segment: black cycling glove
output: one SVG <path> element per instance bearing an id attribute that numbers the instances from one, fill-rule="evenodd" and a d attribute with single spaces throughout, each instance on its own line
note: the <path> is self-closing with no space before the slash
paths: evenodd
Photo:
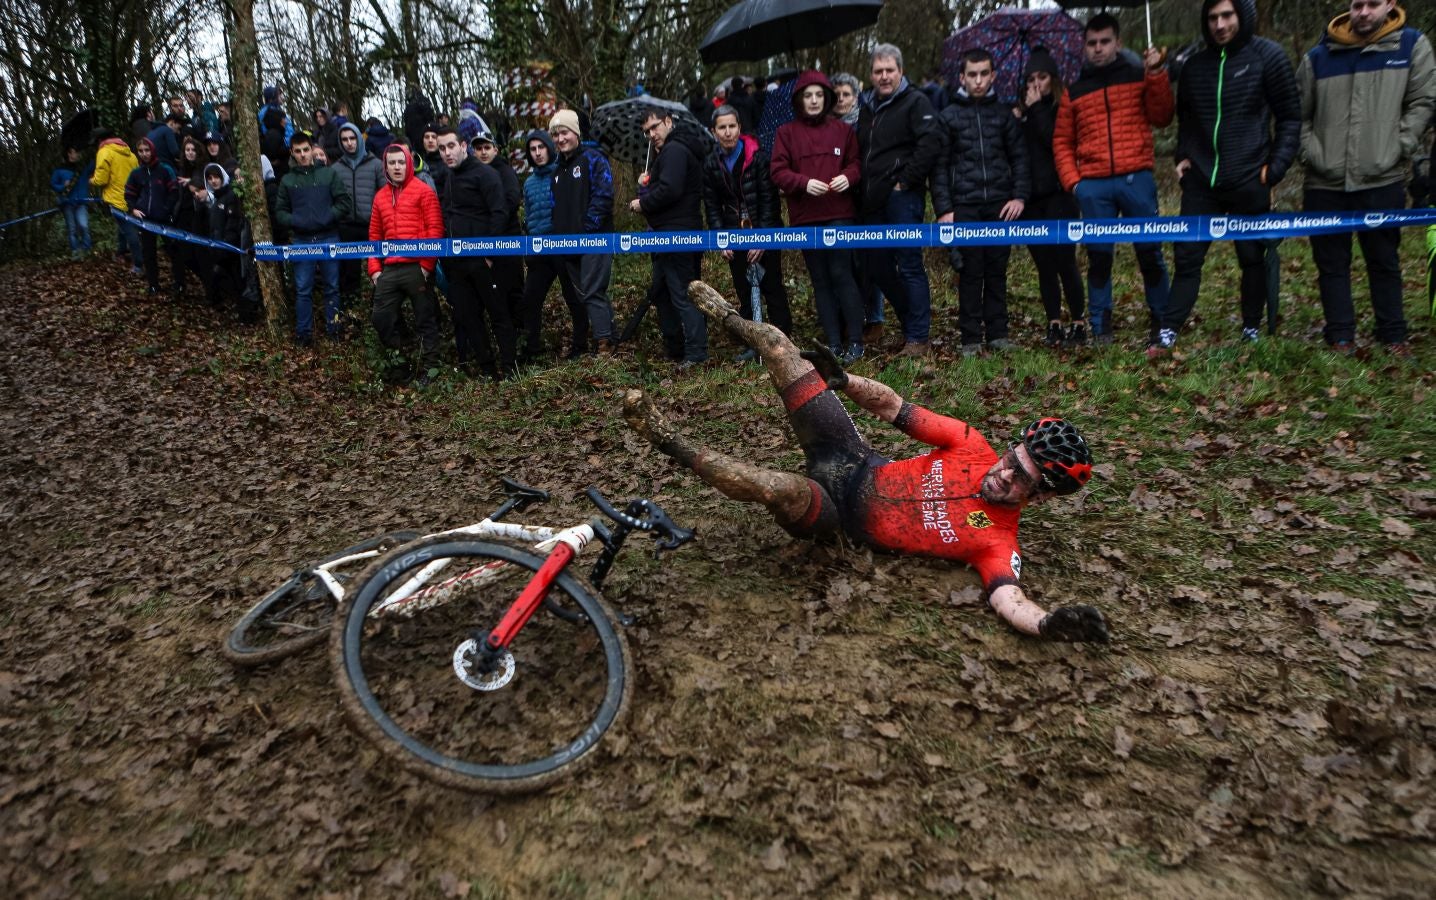
<path id="1" fill-rule="evenodd" d="M 1098 610 L 1088 604 L 1069 607 L 1060 607 L 1053 610 L 1039 622 L 1039 632 L 1044 638 L 1057 641 L 1106 643 L 1109 639 L 1109 633 L 1104 618 Z"/>
<path id="2" fill-rule="evenodd" d="M 848 383 L 848 376 L 837 356 L 826 346 L 819 345 L 816 349 L 801 351 L 800 356 L 811 363 L 820 376 L 824 378 L 828 389 L 838 391 L 844 390 Z"/>

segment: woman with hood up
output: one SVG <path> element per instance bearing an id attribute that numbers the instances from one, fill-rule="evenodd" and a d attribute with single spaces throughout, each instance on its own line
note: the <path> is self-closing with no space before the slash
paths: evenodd
<path id="1" fill-rule="evenodd" d="M 1022 123 L 1031 177 L 1031 197 L 1020 218 L 1027 220 L 1071 220 L 1080 218 L 1080 210 L 1074 195 L 1063 190 L 1057 173 L 1053 150 L 1056 109 L 1065 91 L 1055 60 L 1044 47 L 1033 50 L 1024 72 L 1022 97 L 1014 113 Z M 1029 251 L 1038 272 L 1040 296 L 1049 322 L 1045 342 L 1046 347 L 1073 349 L 1086 345 L 1088 335 L 1085 314 L 1085 293 L 1077 265 L 1075 244 L 1064 243 L 1048 245 L 1029 245 Z M 1062 323 L 1062 302 L 1064 293 L 1071 321 L 1064 333 Z"/>
<path id="2" fill-rule="evenodd" d="M 832 115 L 836 100 L 835 92 L 822 72 L 806 71 L 799 76 L 793 90 L 794 120 L 779 127 L 775 138 L 770 169 L 774 185 L 787 197 L 790 225 L 810 227 L 852 225 L 857 217 L 853 191 L 860 179 L 857 131 Z M 863 356 L 862 332 L 864 325 L 863 304 L 854 272 L 853 251 L 836 249 L 802 251 L 812 282 L 817 315 L 828 347 L 847 364 Z"/>

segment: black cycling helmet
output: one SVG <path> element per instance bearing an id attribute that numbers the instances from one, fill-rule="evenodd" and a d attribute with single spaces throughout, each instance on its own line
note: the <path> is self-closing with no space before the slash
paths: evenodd
<path id="1" fill-rule="evenodd" d="M 1017 440 L 1024 445 L 1041 472 L 1041 485 L 1045 489 L 1061 495 L 1074 493 L 1089 481 L 1092 473 L 1092 457 L 1084 439 L 1073 425 L 1061 418 L 1045 417 L 1034 421 L 1018 433 Z"/>

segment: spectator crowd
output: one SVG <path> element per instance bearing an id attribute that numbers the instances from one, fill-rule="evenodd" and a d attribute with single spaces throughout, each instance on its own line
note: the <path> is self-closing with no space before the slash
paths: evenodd
<path id="1" fill-rule="evenodd" d="M 51 180 L 75 255 L 90 252 L 89 196 L 133 217 L 248 249 L 251 229 L 236 195 L 235 129 L 257 128 L 265 192 L 276 241 L 290 244 L 613 232 L 615 202 L 624 202 L 655 231 L 793 227 L 923 223 L 929 207 L 940 223 L 1156 216 L 1158 205 L 1155 129 L 1177 122 L 1174 167 L 1183 215 L 1257 214 L 1270 211 L 1274 187 L 1300 169 L 1305 211 L 1356 213 L 1405 207 L 1410 165 L 1429 152 L 1428 132 L 1436 106 L 1436 65 L 1429 38 L 1409 26 L 1397 0 L 1352 0 L 1295 67 L 1278 44 L 1257 35 L 1254 0 L 1202 0 L 1200 49 L 1186 58 L 1176 79 L 1162 50 L 1128 51 L 1116 18 L 1100 12 L 1084 25 L 1085 62 L 1075 82 L 1064 85 L 1054 58 L 1040 47 L 1031 52 L 1015 104 L 993 92 L 998 61 L 985 49 L 966 52 L 953 89 L 908 81 L 900 48 L 883 42 L 871 52 L 867 88 L 852 74 L 800 73 L 791 86 L 792 116 L 765 151 L 755 136 L 764 96 L 737 77 L 692 106 L 712 135 L 682 125 L 668 105 L 645 106 L 640 126 L 652 149 L 633 198 L 616 198 L 613 171 L 580 110 L 560 108 L 546 126 L 519 136 L 528 171 L 523 181 L 475 103 L 466 99 L 452 121 L 414 93 L 395 133 L 377 119 L 350 121 L 343 107 L 313 109 L 307 129 L 295 126 L 280 88 L 268 87 L 254 118 L 192 90 L 168 100 L 162 121 L 139 106 L 126 139 L 100 127 L 92 135 L 92 149 L 68 147 Z M 292 258 L 288 265 L 298 343 L 346 338 L 346 314 L 370 283 L 372 327 L 394 359 L 390 379 L 426 383 L 442 360 L 442 316 L 452 318 L 455 363 L 474 376 L 502 378 L 545 356 L 543 306 L 557 282 L 573 335 L 559 356 L 611 353 L 618 340 L 610 294 L 613 257 L 602 252 L 569 255 L 370 259 Z M 930 351 L 932 291 L 921 248 L 802 250 L 821 340 L 845 363 L 860 359 L 881 341 L 891 307 L 894 353 L 921 357 Z M 1089 243 L 1084 280 L 1073 244 L 1030 246 L 1047 325 L 1042 340 L 1053 349 L 1114 342 L 1113 246 Z M 192 275 L 210 303 L 254 322 L 261 313 L 251 258 L 157 235 L 120 219 L 118 255 L 155 295 L 162 292 L 159 246 L 164 244 L 172 294 L 184 295 Z M 957 286 L 961 355 L 1010 350 L 1007 273 L 1011 247 L 957 245 L 947 255 Z M 1175 348 L 1198 300 L 1207 243 L 1176 243 L 1170 271 L 1160 242 L 1135 245 L 1147 309 L 1146 353 L 1156 358 Z M 654 253 L 648 299 L 657 312 L 664 349 L 680 370 L 702 365 L 710 354 L 705 319 L 687 298 L 702 253 Z M 1369 275 L 1374 340 L 1396 355 L 1409 355 L 1396 228 L 1357 233 Z M 1351 234 L 1311 237 L 1327 345 L 1336 353 L 1353 353 L 1358 332 L 1351 283 Z M 747 318 L 756 293 L 766 320 L 791 333 L 794 315 L 780 249 L 721 250 Z M 1272 284 L 1275 241 L 1238 239 L 1240 340 L 1258 342 Z M 398 363 L 415 340 L 418 368 Z"/>

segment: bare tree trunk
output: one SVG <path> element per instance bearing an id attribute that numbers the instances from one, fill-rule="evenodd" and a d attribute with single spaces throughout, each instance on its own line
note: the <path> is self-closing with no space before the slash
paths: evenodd
<path id="1" fill-rule="evenodd" d="M 248 105 L 249 99 L 258 95 L 255 74 L 258 57 L 258 49 L 253 14 L 253 0 L 229 0 L 234 17 L 232 54 L 229 60 L 235 106 L 232 112 L 233 132 L 240 169 L 236 182 L 256 244 L 272 242 L 272 234 L 263 183 L 257 126 Z M 270 334 L 276 339 L 282 339 L 288 330 L 289 314 L 285 293 L 278 269 L 272 264 L 258 264 L 260 288 Z"/>

